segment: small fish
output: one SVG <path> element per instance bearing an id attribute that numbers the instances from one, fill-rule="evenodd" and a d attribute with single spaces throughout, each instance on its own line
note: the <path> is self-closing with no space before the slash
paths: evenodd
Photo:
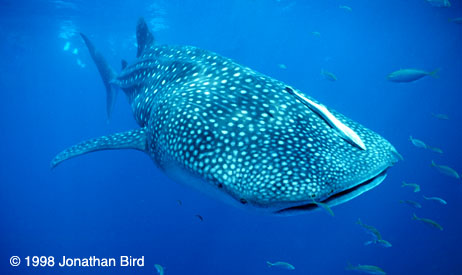
<path id="1" fill-rule="evenodd" d="M 439 202 L 441 204 L 446 205 L 447 203 L 444 199 L 437 197 L 426 197 L 424 194 L 423 197 L 426 200 L 431 200 Z"/>
<path id="2" fill-rule="evenodd" d="M 364 245 L 367 245 L 374 244 L 382 246 L 386 248 L 392 247 L 392 244 L 389 242 L 383 239 L 373 239 L 375 240 L 371 240 L 364 243 Z"/>
<path id="3" fill-rule="evenodd" d="M 409 205 L 415 208 L 422 208 L 422 205 L 420 203 L 410 200 L 400 200 L 400 203 L 404 203 Z"/>
<path id="4" fill-rule="evenodd" d="M 379 240 L 383 239 L 379 231 L 373 226 L 362 223 L 363 222 L 359 219 L 357 220 L 359 221 L 355 222 L 365 229 L 367 233 L 371 234 L 374 238 L 374 239 Z"/>
<path id="5" fill-rule="evenodd" d="M 419 148 L 427 149 L 427 146 L 422 140 L 416 139 L 411 136 L 409 136 L 409 139 L 413 145 Z"/>
<path id="6" fill-rule="evenodd" d="M 449 116 L 447 114 L 439 113 L 432 113 L 432 116 L 437 119 L 444 120 L 449 120 Z"/>
<path id="7" fill-rule="evenodd" d="M 438 153 L 443 154 L 442 148 L 441 150 L 440 148 L 427 145 L 427 148 L 432 151 Z"/>
<path id="8" fill-rule="evenodd" d="M 293 270 L 295 269 L 295 267 L 289 263 L 285 262 L 280 262 L 280 261 L 272 263 L 268 261 L 267 262 L 268 267 L 277 267 L 282 269 Z"/>
<path id="9" fill-rule="evenodd" d="M 447 166 L 443 165 L 436 164 L 432 159 L 432 163 L 431 166 L 434 167 L 441 173 L 455 178 L 460 179 L 460 177 L 458 173 L 453 169 Z"/>
<path id="10" fill-rule="evenodd" d="M 155 267 L 159 275 L 164 275 L 164 270 L 163 266 L 162 266 L 159 264 L 154 264 Z"/>
<path id="11" fill-rule="evenodd" d="M 407 183 L 404 181 L 402 181 L 402 183 L 401 187 L 412 187 L 414 188 L 414 192 L 419 192 L 420 190 L 420 185 L 413 183 Z"/>
<path id="12" fill-rule="evenodd" d="M 349 12 L 352 12 L 352 8 L 346 5 L 339 5 L 339 8 L 342 9 L 343 9 Z"/>
<path id="13" fill-rule="evenodd" d="M 440 230 L 441 231 L 443 231 L 443 227 L 436 222 L 430 219 L 424 218 L 420 218 L 415 215 L 415 213 L 414 212 L 412 220 L 417 220 L 427 224 L 431 226 Z"/>
<path id="14" fill-rule="evenodd" d="M 323 75 L 327 80 L 332 81 L 337 81 L 337 77 L 332 73 L 328 71 L 325 71 L 323 68 L 321 71 L 321 75 Z"/>
<path id="15" fill-rule="evenodd" d="M 401 82 L 399 83 L 408 82 L 412 82 L 422 78 L 426 76 L 432 76 L 436 78 L 438 77 L 438 69 L 434 71 L 430 72 L 425 71 L 417 69 L 403 69 L 390 73 L 387 77 L 387 79 L 392 82 Z"/>
<path id="16" fill-rule="evenodd" d="M 321 33 L 317 31 L 315 31 L 311 32 L 312 35 L 318 37 L 322 36 L 321 35 Z"/>
<path id="17" fill-rule="evenodd" d="M 281 69 L 287 69 L 287 66 L 284 64 L 278 64 L 278 67 Z"/>
<path id="18" fill-rule="evenodd" d="M 85 62 L 84 64 L 79 58 L 77 59 L 77 63 L 81 68 L 85 68 L 86 66 Z"/>
<path id="19" fill-rule="evenodd" d="M 381 240 L 377 240 L 377 243 L 382 246 L 387 248 L 392 247 L 392 244 L 389 242 L 383 239 L 379 239 Z"/>
<path id="20" fill-rule="evenodd" d="M 182 206 L 180 205 L 182 205 L 182 201 L 181 200 L 177 200 L 178 205 Z"/>
<path id="21" fill-rule="evenodd" d="M 462 17 L 459 17 L 455 18 L 449 19 L 449 21 L 457 24 L 462 24 Z"/>
<path id="22" fill-rule="evenodd" d="M 371 274 L 383 275 L 387 273 L 382 269 L 379 267 L 372 265 L 359 265 L 354 266 L 349 263 L 348 264 L 345 270 L 350 270 L 357 271 L 362 273 Z"/>
<path id="23" fill-rule="evenodd" d="M 443 7 L 448 8 L 446 7 L 451 7 L 451 4 L 449 0 L 427 0 L 427 1 L 431 6 L 436 7 Z"/>
<path id="24" fill-rule="evenodd" d="M 70 43 L 71 42 L 67 41 L 64 46 L 63 51 L 68 51 L 70 47 Z"/>
<path id="25" fill-rule="evenodd" d="M 203 221 L 204 220 L 202 216 L 198 214 L 194 215 L 201 221 Z"/>
<path id="26" fill-rule="evenodd" d="M 313 203 L 317 205 L 318 207 L 323 208 L 326 212 L 332 216 L 334 216 L 334 213 L 330 207 L 325 203 L 317 202 L 313 200 Z"/>

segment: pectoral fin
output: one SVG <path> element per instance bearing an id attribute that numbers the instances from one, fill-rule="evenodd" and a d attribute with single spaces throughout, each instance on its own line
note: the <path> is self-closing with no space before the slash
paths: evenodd
<path id="1" fill-rule="evenodd" d="M 52 168 L 56 167 L 57 165 L 66 160 L 77 156 L 96 151 L 102 150 L 125 149 L 133 149 L 142 151 L 146 151 L 147 142 L 146 141 L 146 132 L 144 128 L 120 133 L 118 133 L 107 136 L 103 136 L 98 138 L 88 140 L 68 148 L 60 153 L 52 160 L 51 165 Z"/>

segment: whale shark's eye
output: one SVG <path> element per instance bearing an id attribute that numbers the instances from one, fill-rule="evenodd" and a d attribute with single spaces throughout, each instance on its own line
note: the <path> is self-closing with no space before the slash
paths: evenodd
<path id="1" fill-rule="evenodd" d="M 218 183 L 217 186 L 219 189 L 223 188 L 223 184 L 222 183 Z"/>
<path id="2" fill-rule="evenodd" d="M 240 203 L 245 204 L 247 204 L 247 200 L 243 198 L 241 198 L 240 201 Z"/>

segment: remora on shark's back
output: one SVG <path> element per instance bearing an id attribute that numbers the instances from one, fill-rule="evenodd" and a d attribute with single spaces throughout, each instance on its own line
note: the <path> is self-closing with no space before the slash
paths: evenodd
<path id="1" fill-rule="evenodd" d="M 157 45 L 144 20 L 140 19 L 137 26 L 138 53 L 136 61 L 128 66 L 125 61 L 121 72 L 116 75 L 86 36 L 82 36 L 103 79 L 108 97 L 108 114 L 110 114 L 117 87 L 121 88 L 127 96 L 137 122 L 141 128 L 86 141 L 67 149 L 56 156 L 52 163 L 52 167 L 72 157 L 99 150 L 116 149 L 136 149 L 147 153 L 160 168 L 170 176 L 180 182 L 190 184 L 236 205 L 277 214 L 298 213 L 319 208 L 315 202 L 331 206 L 345 202 L 378 185 L 385 179 L 387 169 L 397 161 L 399 155 L 391 144 L 379 135 L 335 111 L 328 108 L 294 88 L 212 52 L 189 46 L 177 46 Z"/>

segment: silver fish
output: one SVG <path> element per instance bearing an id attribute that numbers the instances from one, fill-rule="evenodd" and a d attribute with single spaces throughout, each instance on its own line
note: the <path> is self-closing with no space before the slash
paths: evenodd
<path id="1" fill-rule="evenodd" d="M 413 183 L 407 183 L 404 181 L 402 181 L 402 183 L 401 187 L 411 187 L 415 189 L 412 191 L 416 192 L 418 192 L 422 189 L 420 189 L 420 185 Z"/>
<path id="2" fill-rule="evenodd" d="M 449 116 L 445 114 L 439 113 L 432 113 L 432 116 L 437 119 L 444 120 L 449 120 Z"/>
<path id="3" fill-rule="evenodd" d="M 443 227 L 441 225 L 434 221 L 430 219 L 424 218 L 420 218 L 415 215 L 417 214 L 413 214 L 413 215 L 412 219 L 415 220 L 420 221 L 431 226 L 440 230 L 441 231 L 443 231 Z"/>
<path id="4" fill-rule="evenodd" d="M 356 271 L 361 273 L 372 274 L 381 275 L 385 275 L 386 273 L 384 270 L 377 266 L 371 265 L 359 265 L 354 266 L 349 263 L 348 264 L 345 270 L 349 270 Z"/>
<path id="5" fill-rule="evenodd" d="M 457 24 L 462 24 L 462 17 L 459 17 L 455 18 L 449 19 L 449 21 Z"/>
<path id="6" fill-rule="evenodd" d="M 386 248 L 388 248 L 392 247 L 392 244 L 389 242 L 383 239 L 375 239 L 368 241 L 363 244 L 366 245 L 374 244 L 382 246 Z"/>
<path id="7" fill-rule="evenodd" d="M 442 7 L 446 8 L 451 7 L 451 4 L 449 0 L 427 0 L 427 1 L 431 6 L 438 7 Z"/>
<path id="8" fill-rule="evenodd" d="M 159 264 L 154 264 L 155 267 L 157 272 L 158 272 L 159 275 L 164 275 L 164 267 Z"/>
<path id="9" fill-rule="evenodd" d="M 291 270 L 295 270 L 295 268 L 292 264 L 285 262 L 280 262 L 280 261 L 272 263 L 268 261 L 267 260 L 267 265 L 270 267 L 277 267 L 282 269 Z"/>
<path id="10" fill-rule="evenodd" d="M 339 5 L 339 8 L 342 9 L 343 9 L 349 12 L 352 12 L 352 8 L 350 6 L 344 5 Z"/>
<path id="11" fill-rule="evenodd" d="M 378 230 L 373 226 L 365 224 L 359 219 L 358 219 L 356 223 L 365 229 L 367 233 L 371 234 L 374 238 L 375 239 L 379 239 L 377 240 L 383 239 L 382 236 Z"/>
<path id="12" fill-rule="evenodd" d="M 401 203 L 407 204 L 415 208 L 422 208 L 422 205 L 420 203 L 410 200 L 400 200 L 400 204 Z"/>
<path id="13" fill-rule="evenodd" d="M 409 136 L 409 139 L 413 145 L 419 148 L 427 149 L 427 146 L 422 140 L 416 139 L 411 136 Z"/>
<path id="14" fill-rule="evenodd" d="M 366 232 L 372 235 L 373 239 L 364 243 L 364 245 L 368 245 L 373 244 L 379 245 L 387 248 L 392 246 L 391 243 L 383 239 L 382 236 L 378 230 L 373 226 L 362 223 L 360 219 L 357 220 L 359 221 L 355 222 L 358 224 L 366 230 Z"/>
<path id="15" fill-rule="evenodd" d="M 437 197 L 427 197 L 424 195 L 423 194 L 423 198 L 427 200 L 430 200 L 438 202 L 441 204 L 446 205 L 447 203 L 444 199 Z"/>
<path id="16" fill-rule="evenodd" d="M 432 151 L 440 154 L 443 154 L 443 150 L 437 147 L 435 147 L 427 145 L 427 148 Z"/>
<path id="17" fill-rule="evenodd" d="M 453 177 L 457 179 L 460 179 L 460 177 L 458 173 L 455 170 L 448 166 L 442 165 L 437 164 L 432 160 L 431 166 L 436 168 L 439 172 L 448 176 Z"/>
<path id="18" fill-rule="evenodd" d="M 432 76 L 436 78 L 438 77 L 438 71 L 440 70 L 437 70 L 430 72 L 425 71 L 417 69 L 402 69 L 397 71 L 390 73 L 387 77 L 388 80 L 394 82 L 412 82 L 420 79 L 426 76 Z"/>
<path id="19" fill-rule="evenodd" d="M 336 81 L 337 81 L 337 79 L 336 75 L 331 72 L 327 71 L 323 69 L 321 71 L 321 75 L 325 77 L 324 78 L 328 80 L 333 82 Z"/>

